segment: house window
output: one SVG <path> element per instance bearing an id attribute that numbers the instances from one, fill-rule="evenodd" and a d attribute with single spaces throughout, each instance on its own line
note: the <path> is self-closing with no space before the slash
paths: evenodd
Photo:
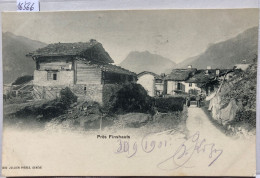
<path id="1" fill-rule="evenodd" d="M 51 80 L 52 76 L 52 73 L 51 72 L 47 72 L 47 80 Z"/>
<path id="2" fill-rule="evenodd" d="M 177 90 L 181 90 L 181 83 L 177 83 Z"/>
<path id="3" fill-rule="evenodd" d="M 48 71 L 47 74 L 47 80 L 57 80 L 57 73 L 55 72 Z"/>
<path id="4" fill-rule="evenodd" d="M 55 73 L 53 73 L 53 80 L 57 80 L 57 74 Z"/>
<path id="5" fill-rule="evenodd" d="M 161 83 L 164 82 L 160 79 L 157 79 L 156 78 L 155 83 Z"/>
<path id="6" fill-rule="evenodd" d="M 192 87 L 192 83 L 189 83 L 189 87 Z"/>

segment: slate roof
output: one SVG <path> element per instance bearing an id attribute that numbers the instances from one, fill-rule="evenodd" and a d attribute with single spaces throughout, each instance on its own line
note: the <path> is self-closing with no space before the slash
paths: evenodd
<path id="1" fill-rule="evenodd" d="M 220 70 L 220 72 L 218 76 L 222 76 L 234 70 L 230 69 L 205 69 L 197 70 L 196 68 L 192 68 L 190 69 L 173 69 L 171 73 L 167 75 L 166 74 L 165 80 L 176 81 L 184 81 L 188 83 L 205 83 L 215 79 L 217 77 L 216 72 L 216 70 Z M 208 71 L 208 72 L 206 75 L 206 71 Z"/>
<path id="2" fill-rule="evenodd" d="M 106 64 L 98 66 L 100 67 L 102 71 L 107 72 L 117 73 L 122 74 L 128 75 L 137 76 L 136 73 L 130 71 L 119 66 L 114 65 L 110 64 Z"/>
<path id="3" fill-rule="evenodd" d="M 208 69 L 208 74 L 206 74 L 206 70 L 204 69 L 202 70 L 197 70 L 195 74 L 189 78 L 186 82 L 189 83 L 205 83 L 215 79 L 217 77 L 216 72 L 216 70 L 220 70 L 220 72 L 218 76 L 222 76 L 232 71 L 231 69 Z"/>
<path id="4" fill-rule="evenodd" d="M 141 77 L 142 75 L 149 74 L 153 75 L 155 79 L 158 79 L 163 80 L 164 78 L 164 76 L 156 74 L 152 72 L 148 71 L 144 71 L 142 72 L 138 74 L 137 73 L 137 77 Z"/>
<path id="5" fill-rule="evenodd" d="M 192 68 L 190 69 L 173 69 L 171 73 L 167 75 L 166 74 L 165 80 L 176 81 L 185 81 L 189 79 L 197 70 L 198 69 Z"/>
<path id="6" fill-rule="evenodd" d="M 146 74 L 150 74 L 154 76 L 158 76 L 158 75 L 152 72 L 148 71 L 144 71 L 140 73 L 137 75 L 139 77 Z"/>
<path id="7" fill-rule="evenodd" d="M 142 72 L 136 75 L 138 76 L 136 77 L 140 77 L 146 74 L 149 74 L 154 76 L 156 80 L 157 79 L 161 79 L 163 78 L 159 75 L 149 71 L 144 71 Z"/>
<path id="8" fill-rule="evenodd" d="M 114 62 L 109 55 L 102 46 L 103 45 L 95 40 L 91 40 L 88 42 L 68 43 L 58 43 L 50 44 L 45 47 L 38 49 L 37 50 L 33 52 L 28 54 L 27 56 L 31 56 L 34 58 L 46 57 L 67 56 L 76 56 L 85 58 L 86 60 L 98 62 L 103 63 L 112 63 Z"/>
<path id="9" fill-rule="evenodd" d="M 135 76 L 136 78 L 137 74 L 135 73 L 130 71 L 119 66 L 114 65 L 110 64 L 100 64 L 92 63 L 87 61 L 84 63 L 88 63 L 86 64 L 93 66 L 97 68 L 100 68 L 102 71 L 112 73 L 116 73 L 121 74 Z"/>

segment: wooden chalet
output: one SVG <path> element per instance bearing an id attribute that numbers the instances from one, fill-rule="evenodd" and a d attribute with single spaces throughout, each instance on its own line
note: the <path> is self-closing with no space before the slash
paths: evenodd
<path id="1" fill-rule="evenodd" d="M 137 78 L 135 73 L 112 64 L 114 62 L 101 44 L 95 40 L 90 40 L 89 42 L 81 43 L 83 42 L 75 43 L 59 43 L 51 44 L 27 55 L 32 57 L 36 64 L 36 69 L 34 72 L 34 78 L 33 82 L 34 88 L 34 99 L 51 99 L 59 96 L 60 90 L 65 87 L 70 87 L 73 92 L 81 98 L 84 99 L 96 101 L 102 103 L 103 86 L 107 84 L 118 84 L 130 82 L 136 82 Z"/>

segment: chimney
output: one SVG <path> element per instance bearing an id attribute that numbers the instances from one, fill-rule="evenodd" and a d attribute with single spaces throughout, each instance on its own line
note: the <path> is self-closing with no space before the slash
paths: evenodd
<path id="1" fill-rule="evenodd" d="M 188 65 L 188 67 L 186 68 L 191 69 L 192 67 L 192 65 Z"/>
<path id="2" fill-rule="evenodd" d="M 165 77 L 166 76 L 165 73 L 161 73 L 161 77 Z"/>
<path id="3" fill-rule="evenodd" d="M 206 75 L 210 74 L 209 73 L 210 68 L 211 70 L 211 66 L 207 66 L 207 68 L 205 72 Z"/>
<path id="4" fill-rule="evenodd" d="M 220 70 L 218 69 L 216 69 L 216 76 L 219 76 L 220 72 Z"/>

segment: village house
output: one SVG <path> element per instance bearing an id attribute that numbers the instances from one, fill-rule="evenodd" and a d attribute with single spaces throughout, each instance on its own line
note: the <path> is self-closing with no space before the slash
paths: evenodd
<path id="1" fill-rule="evenodd" d="M 184 93 L 189 93 L 191 89 L 200 91 L 201 89 L 194 84 L 193 83 L 189 83 L 186 81 L 196 73 L 197 69 L 189 67 L 186 69 L 173 69 L 171 73 L 167 75 L 166 74 L 165 80 L 167 88 L 166 89 L 166 95 L 174 95 Z"/>
<path id="2" fill-rule="evenodd" d="M 165 75 L 158 75 L 152 72 L 144 71 L 137 75 L 138 79 L 137 83 L 141 84 L 146 90 L 149 95 L 153 97 L 156 96 L 171 96 L 184 94 L 184 95 L 188 94 L 191 95 L 204 94 L 207 96 L 209 95 L 218 89 L 220 82 L 224 80 L 228 80 L 232 79 L 233 74 L 235 70 L 237 71 L 242 69 L 212 69 L 210 65 L 205 69 L 198 69 L 194 68 L 190 65 L 185 69 L 173 69 L 170 74 Z"/>
<path id="3" fill-rule="evenodd" d="M 52 99 L 58 97 L 59 93 L 62 88 L 69 87 L 80 99 L 98 101 L 96 102 L 103 103 L 103 89 L 105 84 L 119 84 L 131 82 L 136 82 L 137 78 L 135 73 L 112 64 L 114 62 L 101 44 L 95 40 L 90 40 L 89 42 L 81 43 L 83 42 L 75 43 L 59 43 L 51 44 L 27 55 L 32 57 L 36 64 L 36 69 L 34 73 L 33 85 L 34 89 L 34 99 Z"/>
<path id="4" fill-rule="evenodd" d="M 173 96 L 171 95 L 186 94 L 196 95 L 199 93 L 203 93 L 206 95 L 208 95 L 213 92 L 217 89 L 219 85 L 219 81 L 226 80 L 227 80 L 231 77 L 233 69 L 211 69 L 211 66 L 207 66 L 207 68 L 205 69 L 200 69 L 192 68 L 192 66 L 188 66 L 188 68 L 184 69 L 173 69 L 172 72 L 164 77 L 165 86 L 164 91 L 166 95 L 168 95 Z"/>
<path id="5" fill-rule="evenodd" d="M 196 85 L 196 87 L 200 88 L 200 92 L 206 94 L 204 95 L 208 95 L 216 90 L 217 87 L 218 89 L 219 81 L 220 77 L 221 77 L 225 74 L 226 70 L 215 69 L 211 69 L 210 65 L 209 67 L 208 65 L 207 69 L 203 69 L 197 70 L 195 74 L 189 78 L 186 82 L 192 84 Z"/>
<path id="6" fill-rule="evenodd" d="M 12 88 L 12 84 L 3 84 L 3 94 L 5 97 L 11 94 Z"/>
<path id="7" fill-rule="evenodd" d="M 160 76 L 152 72 L 147 71 L 143 71 L 137 75 L 138 80 L 137 83 L 141 84 L 145 89 L 147 91 L 148 95 L 153 97 L 155 96 L 159 96 L 163 94 L 164 85 L 163 76 Z"/>
<path id="8" fill-rule="evenodd" d="M 241 69 L 243 71 L 247 70 L 250 65 L 251 64 L 237 64 L 233 67 L 236 69 Z"/>

